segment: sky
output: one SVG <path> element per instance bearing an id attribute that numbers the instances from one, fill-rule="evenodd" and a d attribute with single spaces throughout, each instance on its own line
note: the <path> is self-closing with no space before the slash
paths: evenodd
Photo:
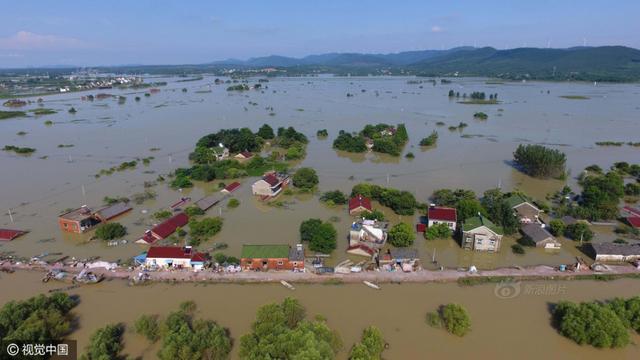
<path id="1" fill-rule="evenodd" d="M 24 0 L 3 3 L 0 15 L 0 68 L 66 65 L 83 66 L 145 64 L 197 64 L 231 58 L 243 59 L 274 54 L 294 57 L 331 52 L 353 52 L 384 53 L 428 49 L 446 49 L 458 46 L 491 46 L 499 49 L 521 47 L 555 47 L 621 45 L 640 48 L 640 0 L 599 1 L 595 0 L 518 1 L 478 0 L 401 1 L 303 0 L 239 0 L 235 1 L 197 0 L 111 0 L 107 1 L 45 0 Z"/>

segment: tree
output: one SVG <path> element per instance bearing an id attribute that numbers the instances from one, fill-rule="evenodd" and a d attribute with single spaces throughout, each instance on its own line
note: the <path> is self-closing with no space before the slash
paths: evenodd
<path id="1" fill-rule="evenodd" d="M 155 342 L 159 339 L 160 335 L 158 317 L 153 315 L 141 315 L 136 321 L 134 325 L 136 333 L 145 337 L 150 341 Z"/>
<path id="2" fill-rule="evenodd" d="M 630 341 L 629 334 L 623 322 L 609 306 L 598 303 L 582 303 L 578 304 L 569 302 L 561 302 L 555 305 L 553 312 L 553 317 L 560 333 L 581 345 L 588 344 L 598 348 L 616 348 L 626 346 Z"/>
<path id="3" fill-rule="evenodd" d="M 122 357 L 118 354 L 123 350 L 122 337 L 124 330 L 124 325 L 120 324 L 112 324 L 99 329 L 92 335 L 86 348 L 86 353 L 80 358 L 84 360 L 102 360 L 119 359 Z"/>
<path id="4" fill-rule="evenodd" d="M 417 205 L 417 201 L 412 193 L 389 188 L 385 188 L 377 185 L 365 183 L 355 185 L 352 189 L 351 196 L 353 197 L 359 195 L 372 198 L 381 203 L 381 204 L 390 208 L 397 214 L 402 215 L 413 215 Z"/>
<path id="5" fill-rule="evenodd" d="M 185 209 L 185 214 L 190 218 L 197 216 L 203 215 L 206 213 L 201 208 L 195 205 L 193 205 L 186 208 Z"/>
<path id="6" fill-rule="evenodd" d="M 444 223 L 435 224 L 427 228 L 424 235 L 427 240 L 442 239 L 451 237 L 452 232 L 448 225 Z"/>
<path id="7" fill-rule="evenodd" d="M 367 150 L 365 138 L 361 135 L 355 136 L 343 130 L 341 130 L 336 138 L 333 143 L 333 148 L 339 150 L 356 153 L 361 153 Z"/>
<path id="8" fill-rule="evenodd" d="M 566 158 L 565 154 L 555 149 L 551 149 L 541 145 L 533 145 L 529 144 L 525 145 L 520 144 L 514 153 L 514 160 L 521 168 L 528 175 L 541 178 L 556 177 L 560 177 L 564 175 L 565 169 Z"/>
<path id="9" fill-rule="evenodd" d="M 576 241 L 590 241 L 593 237 L 594 234 L 587 224 L 583 222 L 578 222 L 574 224 L 567 225 L 564 231 L 565 238 L 566 237 Z"/>
<path id="10" fill-rule="evenodd" d="M 306 190 L 309 190 L 315 187 L 319 182 L 319 180 L 315 170 L 307 167 L 304 167 L 297 170 L 292 177 L 293 185 L 298 188 Z"/>
<path id="11" fill-rule="evenodd" d="M 332 190 L 334 191 L 329 191 L 324 193 L 320 198 L 320 200 L 329 204 L 342 205 L 347 203 L 349 199 L 348 198 L 344 193 L 339 190 Z"/>
<path id="12" fill-rule="evenodd" d="M 240 201 L 239 200 L 235 198 L 231 198 L 228 202 L 227 206 L 230 208 L 236 208 L 240 205 Z"/>
<path id="13" fill-rule="evenodd" d="M 424 138 L 420 141 L 420 146 L 431 146 L 436 144 L 438 138 L 438 134 L 434 129 L 430 135 Z"/>
<path id="14" fill-rule="evenodd" d="M 375 220 L 382 221 L 386 218 L 383 212 L 377 209 L 376 209 L 372 211 L 366 211 L 361 214 L 361 217 L 368 220 Z"/>
<path id="15" fill-rule="evenodd" d="M 205 218 L 199 221 L 195 219 L 190 219 L 189 222 L 190 234 L 192 238 L 191 245 L 198 245 L 202 241 L 214 236 L 222 229 L 223 219 L 219 217 L 213 218 Z"/>
<path id="16" fill-rule="evenodd" d="M 275 135 L 272 127 L 267 124 L 265 124 L 261 126 L 256 134 L 258 136 L 266 140 L 270 140 L 275 138 Z"/>
<path id="17" fill-rule="evenodd" d="M 549 230 L 553 236 L 559 236 L 563 234 L 565 229 L 565 225 L 563 221 L 559 219 L 554 219 L 549 222 Z"/>
<path id="18" fill-rule="evenodd" d="M 232 346 L 228 331 L 213 321 L 209 320 L 194 319 L 193 315 L 195 308 L 195 303 L 191 302 L 187 302 L 186 306 L 181 305 L 181 309 L 168 315 L 162 326 L 162 344 L 157 356 L 162 360 L 177 360 L 205 359 L 218 360 L 227 359 Z"/>
<path id="19" fill-rule="evenodd" d="M 398 223 L 391 228 L 388 234 L 389 243 L 396 247 L 405 247 L 409 246 L 413 244 L 415 238 L 413 228 L 409 224 L 403 223 Z"/>
<path id="20" fill-rule="evenodd" d="M 125 227 L 119 223 L 115 222 L 103 224 L 96 229 L 95 234 L 96 237 L 103 240 L 109 240 L 118 239 L 123 237 L 128 233 Z"/>
<path id="21" fill-rule="evenodd" d="M 309 246 L 310 250 L 327 254 L 334 250 L 337 245 L 337 232 L 333 224 L 327 222 L 323 222 L 319 219 L 312 218 L 302 222 L 299 229 L 301 241 L 305 242 L 309 242 Z"/>
<path id="22" fill-rule="evenodd" d="M 448 332 L 461 337 L 467 334 L 470 330 L 470 319 L 465 308 L 460 305 L 456 304 L 446 304 L 441 309 L 441 314 L 444 325 Z"/>
<path id="23" fill-rule="evenodd" d="M 240 342 L 240 358 L 249 360 L 266 359 L 334 359 L 342 344 L 339 335 L 329 328 L 325 322 L 319 320 L 311 321 L 306 319 L 305 310 L 296 299 L 286 298 L 281 304 L 276 303 L 265 305 L 258 309 L 255 322 L 251 325 L 251 332 L 241 337 Z"/>
<path id="24" fill-rule="evenodd" d="M 355 344 L 350 353 L 349 360 L 380 360 L 385 347 L 385 342 L 381 332 L 376 326 L 369 326 L 363 330 L 361 341 Z"/>
<path id="25" fill-rule="evenodd" d="M 579 215 L 592 220 L 607 219 L 617 218 L 618 210 L 617 206 L 624 194 L 624 180 L 617 172 L 613 171 L 603 174 L 587 175 L 580 180 L 580 184 L 583 188 L 580 204 Z"/>

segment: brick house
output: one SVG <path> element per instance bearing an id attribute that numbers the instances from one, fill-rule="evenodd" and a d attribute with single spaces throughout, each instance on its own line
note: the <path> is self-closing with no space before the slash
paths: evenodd
<path id="1" fill-rule="evenodd" d="M 295 270 L 299 271 L 304 269 L 304 250 L 302 245 L 299 244 L 294 247 L 287 245 L 243 245 L 240 266 L 245 270 L 261 271 L 274 270 Z"/>

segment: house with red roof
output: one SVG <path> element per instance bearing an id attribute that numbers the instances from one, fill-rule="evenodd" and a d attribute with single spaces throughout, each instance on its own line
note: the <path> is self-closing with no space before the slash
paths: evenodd
<path id="1" fill-rule="evenodd" d="M 250 159 L 255 155 L 252 153 L 247 151 L 243 151 L 234 156 L 235 159 L 240 160 L 246 160 Z"/>
<path id="2" fill-rule="evenodd" d="M 145 231 L 144 235 L 136 242 L 144 244 L 151 244 L 157 241 L 168 237 L 174 233 L 177 229 L 186 226 L 188 223 L 188 217 L 185 213 L 181 212 L 166 220 L 159 224 L 155 225 L 152 229 Z"/>
<path id="3" fill-rule="evenodd" d="M 241 185 L 239 182 L 234 182 L 224 187 L 221 191 L 221 192 L 229 194 L 237 190 Z"/>
<path id="4" fill-rule="evenodd" d="M 356 195 L 358 196 L 352 197 L 349 201 L 348 205 L 349 215 L 359 215 L 366 211 L 372 212 L 371 200 L 368 198 L 361 195 Z"/>
<path id="5" fill-rule="evenodd" d="M 280 194 L 282 190 L 288 186 L 290 179 L 288 175 L 274 172 L 265 173 L 263 177 L 252 185 L 252 191 L 253 195 L 262 196 L 260 197 L 269 198 L 274 197 Z"/>
<path id="6" fill-rule="evenodd" d="M 25 234 L 26 234 L 26 231 L 7 229 L 0 229 L 0 241 L 10 241 L 16 238 Z"/>
<path id="7" fill-rule="evenodd" d="M 626 219 L 630 226 L 637 229 L 640 228 L 640 216 L 630 216 L 626 218 Z"/>
<path id="8" fill-rule="evenodd" d="M 201 270 L 206 260 L 206 254 L 198 252 L 190 246 L 181 247 L 177 246 L 151 246 L 147 252 L 144 264 L 148 267 L 157 268 L 192 268 L 195 270 Z"/>
<path id="9" fill-rule="evenodd" d="M 435 225 L 445 223 L 452 231 L 456 231 L 457 222 L 457 212 L 455 208 L 444 207 L 436 206 L 430 206 L 427 212 L 428 223 L 428 227 Z"/>

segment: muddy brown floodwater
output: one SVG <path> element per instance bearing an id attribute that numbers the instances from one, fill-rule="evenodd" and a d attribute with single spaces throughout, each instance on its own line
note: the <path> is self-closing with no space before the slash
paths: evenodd
<path id="1" fill-rule="evenodd" d="M 540 143 L 564 150 L 571 176 L 566 182 L 575 187 L 577 175 L 591 163 L 607 168 L 615 161 L 639 162 L 640 147 L 596 147 L 595 141 L 640 141 L 640 88 L 637 84 L 523 83 L 486 84 L 485 79 L 454 79 L 450 85 L 407 84 L 408 78 L 393 77 L 349 78 L 272 78 L 263 91 L 228 93 L 225 85 L 213 86 L 213 77 L 205 76 L 203 80 L 180 84 L 176 78 L 147 78 L 148 82 L 166 80 L 169 84 L 147 98 L 142 92 L 115 89 L 89 92 L 127 96 L 125 104 L 119 104 L 117 98 L 82 102 L 80 92 L 45 97 L 41 107 L 56 109 L 58 114 L 0 120 L 0 145 L 30 146 L 38 151 L 29 157 L 0 151 L 0 226 L 29 230 L 28 234 L 9 243 L 0 244 L 0 251 L 28 257 L 44 253 L 56 253 L 83 258 L 97 255 L 106 260 L 129 259 L 146 249 L 132 242 L 154 222 L 150 214 L 167 207 L 182 196 L 198 197 L 218 190 L 218 183 L 199 184 L 183 192 L 169 189 L 166 183 L 149 184 L 158 198 L 135 205 L 133 211 L 117 220 L 128 227 L 127 244 L 111 247 L 99 242 L 88 242 L 91 234 L 77 235 L 60 232 L 55 219 L 62 210 L 82 205 L 99 206 L 104 196 L 128 196 L 145 191 L 144 184 L 188 164 L 188 154 L 200 136 L 226 128 L 247 126 L 256 131 L 264 122 L 274 127 L 293 126 L 310 137 L 306 159 L 292 165 L 315 167 L 320 177 L 319 192 L 336 189 L 349 192 L 354 184 L 366 181 L 413 192 L 422 203 L 438 188 L 470 188 L 479 194 L 500 184 L 504 190 L 520 189 L 539 200 L 565 185 L 561 180 L 535 180 L 518 172 L 510 164 L 513 150 L 521 143 Z M 130 321 L 142 312 L 166 313 L 185 299 L 196 299 L 203 314 L 231 328 L 235 338 L 246 332 L 258 306 L 294 294 L 314 313 L 325 314 L 350 347 L 364 326 L 372 323 L 381 327 L 392 346 L 386 358 L 494 357 L 595 359 L 600 357 L 639 358 L 637 346 L 605 352 L 577 346 L 556 334 L 548 325 L 547 303 L 562 298 L 585 300 L 638 294 L 638 282 L 623 280 L 610 283 L 568 282 L 566 294 L 550 296 L 521 296 L 512 300 L 497 300 L 490 285 L 465 289 L 452 285 L 387 285 L 378 294 L 362 286 L 301 286 L 292 294 L 275 285 L 153 286 L 131 289 L 116 281 L 78 290 L 83 300 L 78 309 L 82 328 L 73 334 L 84 344 L 91 331 L 109 321 Z M 227 243 L 227 255 L 239 256 L 242 244 L 297 243 L 299 222 L 311 217 L 335 220 L 340 240 L 330 262 L 335 263 L 344 259 L 350 220 L 344 207 L 330 208 L 320 203 L 317 196 L 282 196 L 286 206 L 277 209 L 254 200 L 249 191 L 254 178 L 247 178 L 235 195 L 241 202 L 240 208 L 213 207 L 208 215 L 223 214 L 224 230 L 201 246 L 204 250 L 216 243 Z M 452 240 L 425 241 L 419 236 L 415 244 L 427 268 L 435 251 L 439 266 L 493 268 L 502 266 L 570 263 L 581 254 L 570 240 L 562 239 L 563 249 L 553 254 L 535 248 L 518 257 L 508 249 L 515 239 L 505 238 L 500 254 L 480 254 L 464 251 Z M 406 123 L 411 138 L 403 153 L 414 152 L 415 158 L 351 154 L 333 151 L 331 144 L 339 130 L 356 131 L 369 123 Z M 474 332 L 465 339 L 454 338 L 424 326 L 424 313 L 449 300 L 463 303 L 470 309 L 474 323 Z M 2 276 L 0 301 L 32 295 L 43 290 L 35 275 Z M 499 94 L 500 105 L 462 105 L 446 97 L 450 88 L 465 94 L 477 91 Z M 96 178 L 98 172 L 134 158 L 155 157 L 149 165 Z M 127 350 L 131 355 L 154 354 L 139 338 L 127 336 Z M 434 130 L 439 132 L 438 146 L 422 150 L 417 143 Z M 401 217 L 382 207 L 389 220 L 416 223 L 420 214 Z M 597 242 L 616 238 L 609 227 L 597 228 Z M 587 95 L 587 100 L 568 100 L 560 95 Z M 449 126 L 467 122 L 464 131 L 448 131 Z M 474 120 L 474 112 L 488 113 L 488 121 Z M 328 129 L 328 139 L 314 137 L 318 129 Z M 71 106 L 78 110 L 74 115 L 67 112 Z M 25 111 L 40 106 L 34 102 Z"/>
<path id="2" fill-rule="evenodd" d="M 511 154 L 519 143 L 540 143 L 558 147 L 567 154 L 569 168 L 574 178 L 585 166 L 595 163 L 605 168 L 615 161 L 638 162 L 640 149 L 628 146 L 603 148 L 593 145 L 597 140 L 638 141 L 640 108 L 638 104 L 640 88 L 637 84 L 521 83 L 487 84 L 484 79 L 454 79 L 450 85 L 407 84 L 407 78 L 392 77 L 358 78 L 272 78 L 264 91 L 226 92 L 226 85 L 213 85 L 213 76 L 183 84 L 175 78 L 150 78 L 146 81 L 168 81 L 168 85 L 147 98 L 141 91 L 111 89 L 98 91 L 128 97 L 123 105 L 115 98 L 82 102 L 80 92 L 45 97 L 41 106 L 58 110 L 57 114 L 0 121 L 0 145 L 10 144 L 37 148 L 36 154 L 26 157 L 0 151 L 0 226 L 30 230 L 29 234 L 0 247 L 0 251 L 28 257 L 47 252 L 79 257 L 99 256 L 107 260 L 128 259 L 146 249 L 132 242 L 154 222 L 150 215 L 186 195 L 196 198 L 218 190 L 216 182 L 198 185 L 181 193 L 160 182 L 151 188 L 158 195 L 117 220 L 127 226 L 129 244 L 111 247 L 99 242 L 87 242 L 91 235 L 64 234 L 57 228 L 56 217 L 62 210 L 82 205 L 99 206 L 104 196 L 127 196 L 144 191 L 144 182 L 154 182 L 158 176 L 188 164 L 187 157 L 199 137 L 223 128 L 247 126 L 255 130 L 263 123 L 279 126 L 294 126 L 310 137 L 306 159 L 293 165 L 314 167 L 320 176 L 319 191 L 338 189 L 348 192 L 357 182 L 370 181 L 414 192 L 419 201 L 426 202 L 434 189 L 464 187 L 480 193 L 499 184 L 506 190 L 518 188 L 539 200 L 564 185 L 561 181 L 531 179 L 510 166 Z M 223 206 L 210 209 L 209 215 L 221 214 L 226 219 L 222 232 L 202 246 L 206 249 L 216 241 L 229 244 L 228 254 L 238 256 L 243 243 L 297 243 L 299 222 L 309 217 L 335 218 L 340 240 L 331 262 L 344 260 L 349 219 L 344 208 L 328 208 L 319 202 L 318 196 L 283 197 L 285 208 L 273 208 L 257 202 L 250 194 L 252 178 L 243 179 L 243 186 L 235 195 L 243 204 L 232 211 Z M 563 239 L 563 250 L 551 254 L 537 248 L 520 257 L 508 250 L 514 239 L 505 238 L 500 254 L 479 254 L 462 251 L 453 240 L 424 241 L 420 236 L 415 245 L 428 266 L 435 250 L 439 265 L 450 267 L 475 265 L 483 269 L 501 266 L 569 263 L 580 253 L 572 242 Z M 415 159 L 375 155 L 347 154 L 332 150 L 331 143 L 339 130 L 357 131 L 367 123 L 406 123 L 411 139 L 404 152 L 413 151 Z M 500 105 L 463 105 L 447 98 L 448 89 L 463 92 L 481 91 L 499 94 Z M 150 165 L 95 178 L 95 173 L 131 159 L 155 156 Z M 418 147 L 419 140 L 435 129 L 440 133 L 437 146 L 427 150 Z M 418 222 L 418 215 L 400 217 L 382 208 L 391 221 Z M 596 241 L 614 239 L 611 229 L 602 228 Z M 330 136 L 325 140 L 314 138 L 316 130 L 326 128 Z M 474 120 L 473 114 L 480 110 L 490 115 L 487 121 Z M 446 129 L 463 121 L 470 125 L 461 132 Z M 585 95 L 589 100 L 569 100 L 560 95 Z M 8 209 L 12 212 L 15 223 L 11 224 Z M 72 105 L 78 113 L 67 113 Z M 58 148 L 61 143 L 75 146 Z M 32 103 L 25 110 L 40 106 Z M 572 176 L 567 182 L 576 185 Z M 356 95 L 347 99 L 346 92 Z"/>
<path id="3" fill-rule="evenodd" d="M 280 301 L 287 296 L 294 296 L 306 307 L 310 316 L 318 314 L 326 316 L 329 325 L 340 333 L 346 348 L 338 357 L 346 359 L 346 352 L 360 336 L 362 329 L 369 325 L 379 326 L 390 346 L 384 354 L 385 359 L 466 359 L 470 358 L 495 359 L 555 359 L 600 360 L 604 358 L 635 359 L 640 358 L 640 335 L 632 335 L 633 344 L 618 350 L 599 350 L 586 346 L 580 346 L 561 336 L 550 325 L 549 305 L 560 300 L 582 301 L 603 300 L 616 296 L 628 297 L 640 294 L 640 280 L 622 279 L 610 282 L 566 281 L 522 282 L 512 298 L 497 298 L 495 284 L 464 287 L 453 284 L 384 284 L 379 292 L 362 285 L 297 285 L 294 292 L 276 284 L 251 285 L 157 284 L 129 288 L 124 281 L 112 281 L 73 290 L 69 293 L 79 295 L 81 302 L 73 311 L 79 318 L 80 327 L 71 334 L 70 338 L 78 340 L 80 348 L 85 346 L 91 333 L 108 323 L 122 322 L 127 325 L 124 353 L 149 359 L 155 359 L 158 346 L 152 346 L 131 331 L 134 320 L 142 314 L 165 314 L 176 309 L 181 301 L 194 300 L 198 306 L 197 316 L 214 320 L 229 329 L 236 343 L 242 335 L 248 332 L 258 307 L 267 303 Z M 425 314 L 442 304 L 452 302 L 460 303 L 469 311 L 473 330 L 462 339 L 440 330 L 429 327 L 425 322 Z M 0 277 L 0 304 L 15 299 L 23 299 L 60 286 L 60 284 L 41 284 L 40 273 L 21 272 Z M 232 358 L 238 358 L 238 347 L 234 346 Z M 533 295 L 535 290 L 542 294 Z"/>

